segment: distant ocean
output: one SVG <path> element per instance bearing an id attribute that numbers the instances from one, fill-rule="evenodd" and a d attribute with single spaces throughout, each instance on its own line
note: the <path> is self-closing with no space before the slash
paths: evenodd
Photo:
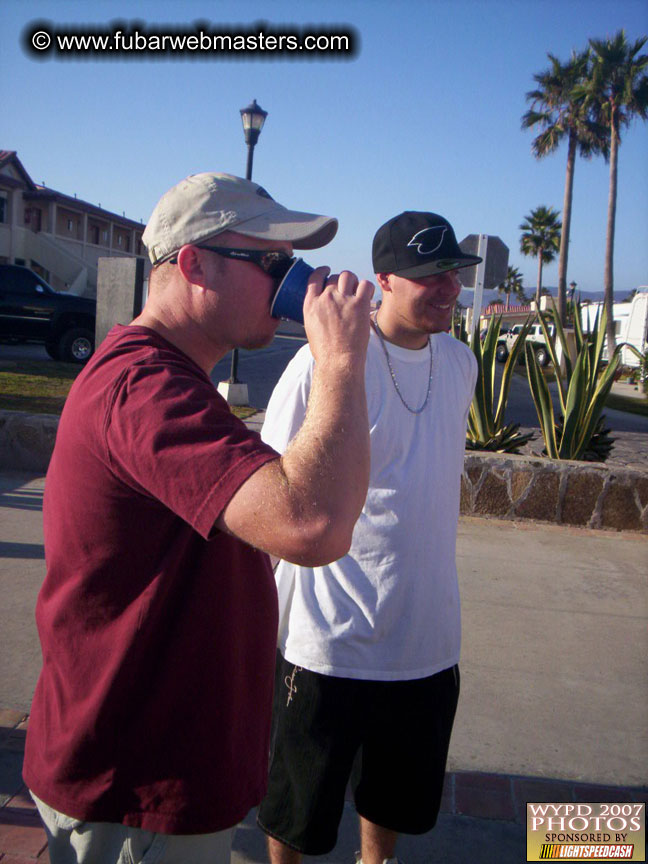
<path id="1" fill-rule="evenodd" d="M 484 307 L 491 303 L 500 302 L 506 302 L 506 295 L 500 294 L 495 290 L 484 291 L 483 304 Z M 575 294 L 580 296 L 581 300 L 587 300 L 591 302 L 598 302 L 603 300 L 604 296 L 604 291 L 594 292 L 581 292 L 577 289 Z M 459 298 L 460 303 L 464 306 L 472 308 L 474 292 L 471 290 L 462 289 Z M 614 295 L 615 302 L 623 301 L 631 292 L 631 290 L 615 290 Z M 524 288 L 527 298 L 532 299 L 535 295 L 535 289 L 529 286 Z M 546 290 L 549 291 L 552 296 L 556 297 L 558 292 L 558 287 L 548 286 Z M 510 302 L 516 305 L 520 302 L 517 299 L 512 297 Z"/>

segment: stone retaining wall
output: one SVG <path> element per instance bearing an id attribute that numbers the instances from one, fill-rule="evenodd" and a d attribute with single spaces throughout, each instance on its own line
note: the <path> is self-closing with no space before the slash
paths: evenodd
<path id="1" fill-rule="evenodd" d="M 36 414 L 7 411 L 0 411 L 0 468 L 21 471 L 46 472 L 54 445 L 59 419 L 58 415 Z"/>
<path id="2" fill-rule="evenodd" d="M 461 512 L 466 515 L 487 516 L 515 520 L 537 520 L 559 524 L 648 533 L 648 471 L 601 464 L 552 460 L 535 457 L 467 452 L 461 490 Z M 59 417 L 52 415 L 33 415 L 17 412 L 0 411 L 0 469 L 21 470 L 45 473 L 54 444 Z"/>
<path id="3" fill-rule="evenodd" d="M 648 533 L 648 472 L 634 469 L 613 467 L 604 464 L 556 460 L 534 457 L 470 452 L 466 454 L 461 491 L 461 512 L 466 515 L 489 516 L 513 520 L 532 519 L 560 524 Z"/>

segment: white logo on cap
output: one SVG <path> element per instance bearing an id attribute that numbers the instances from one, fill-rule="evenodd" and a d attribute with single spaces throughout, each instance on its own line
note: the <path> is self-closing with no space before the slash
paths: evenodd
<path id="1" fill-rule="evenodd" d="M 447 226 L 434 226 L 426 229 L 423 229 L 415 234 L 407 244 L 408 246 L 418 246 L 417 250 L 418 254 L 425 255 L 431 254 L 439 249 L 443 242 L 444 235 L 447 229 Z"/>

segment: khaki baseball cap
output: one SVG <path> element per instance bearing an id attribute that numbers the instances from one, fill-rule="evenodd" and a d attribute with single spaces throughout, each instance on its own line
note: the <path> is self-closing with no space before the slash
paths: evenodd
<path id="1" fill-rule="evenodd" d="M 163 195 L 154 210 L 143 234 L 142 239 L 147 248 L 151 262 L 157 264 L 170 257 L 184 245 L 198 243 L 229 229 L 241 234 L 262 239 L 290 241 L 296 249 L 314 249 L 325 245 L 331 241 L 337 232 L 338 219 L 315 214 L 289 210 L 275 201 L 260 185 L 229 174 L 219 173 L 200 173 L 188 176 Z"/>

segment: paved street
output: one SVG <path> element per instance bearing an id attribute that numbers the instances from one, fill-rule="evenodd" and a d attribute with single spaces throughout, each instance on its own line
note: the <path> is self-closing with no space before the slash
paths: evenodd
<path id="1" fill-rule="evenodd" d="M 265 409 L 275 385 L 289 361 L 305 343 L 301 339 L 277 337 L 270 346 L 255 351 L 239 350 L 238 379 L 248 385 L 249 404 L 259 409 Z M 230 376 L 231 354 L 228 354 L 213 370 L 211 377 L 215 383 L 228 380 Z"/>
<path id="2" fill-rule="evenodd" d="M 250 404 L 259 409 L 265 409 L 275 384 L 289 361 L 305 342 L 299 338 L 277 336 L 270 346 L 255 351 L 239 350 L 239 359 L 238 378 L 248 386 Z M 49 362 L 49 358 L 43 346 L 36 344 L 20 344 L 0 343 L 0 361 L 40 360 Z M 231 354 L 229 354 L 215 366 L 211 378 L 216 383 L 228 380 L 230 376 Z"/>
<path id="3" fill-rule="evenodd" d="M 506 412 L 506 422 L 517 422 L 523 427 L 539 427 L 538 416 L 533 402 L 527 377 L 525 367 L 520 365 L 512 377 Z M 608 426 L 615 432 L 642 432 L 648 434 L 648 417 L 606 408 L 604 412 Z M 559 404 L 557 394 L 557 385 L 553 382 L 550 386 L 556 417 L 559 413 Z M 496 381 L 495 394 L 499 397 L 499 385 L 503 371 L 504 365 L 497 363 L 496 368 Z"/>
<path id="4" fill-rule="evenodd" d="M 275 384 L 289 361 L 304 343 L 295 337 L 277 336 L 269 347 L 253 351 L 239 350 L 238 379 L 247 384 L 250 404 L 259 409 L 265 409 Z M 520 374 L 513 374 L 506 414 L 507 421 L 520 423 L 522 427 L 538 427 L 539 423 L 531 395 L 524 368 L 519 367 Z M 614 432 L 632 432 L 648 434 L 648 417 L 607 409 L 605 415 Z M 4 360 L 36 359 L 45 360 L 49 359 L 43 347 L 35 344 L 25 345 L 0 344 L 0 362 Z M 231 354 L 227 354 L 214 369 L 211 378 L 216 383 L 230 378 Z M 504 366 L 497 363 L 495 393 L 499 394 L 499 384 Z M 557 402 L 554 394 L 554 405 L 557 409 Z"/>
<path id="5" fill-rule="evenodd" d="M 277 337 L 271 346 L 257 351 L 239 351 L 239 363 L 238 378 L 248 384 L 250 404 L 260 409 L 265 409 L 275 384 L 289 361 L 304 343 L 300 340 L 289 338 Z M 517 422 L 523 427 L 539 427 L 537 414 L 531 395 L 525 368 L 521 365 L 512 377 L 506 414 L 506 422 Z M 628 413 L 610 409 L 604 411 L 608 424 L 614 432 L 638 432 L 648 434 L 648 417 Z M 211 378 L 215 382 L 228 379 L 230 375 L 231 355 L 227 355 L 215 368 Z M 504 365 L 497 363 L 495 396 L 498 396 Z M 553 394 L 554 406 L 557 416 L 559 407 L 556 385 L 551 383 L 550 389 Z"/>

